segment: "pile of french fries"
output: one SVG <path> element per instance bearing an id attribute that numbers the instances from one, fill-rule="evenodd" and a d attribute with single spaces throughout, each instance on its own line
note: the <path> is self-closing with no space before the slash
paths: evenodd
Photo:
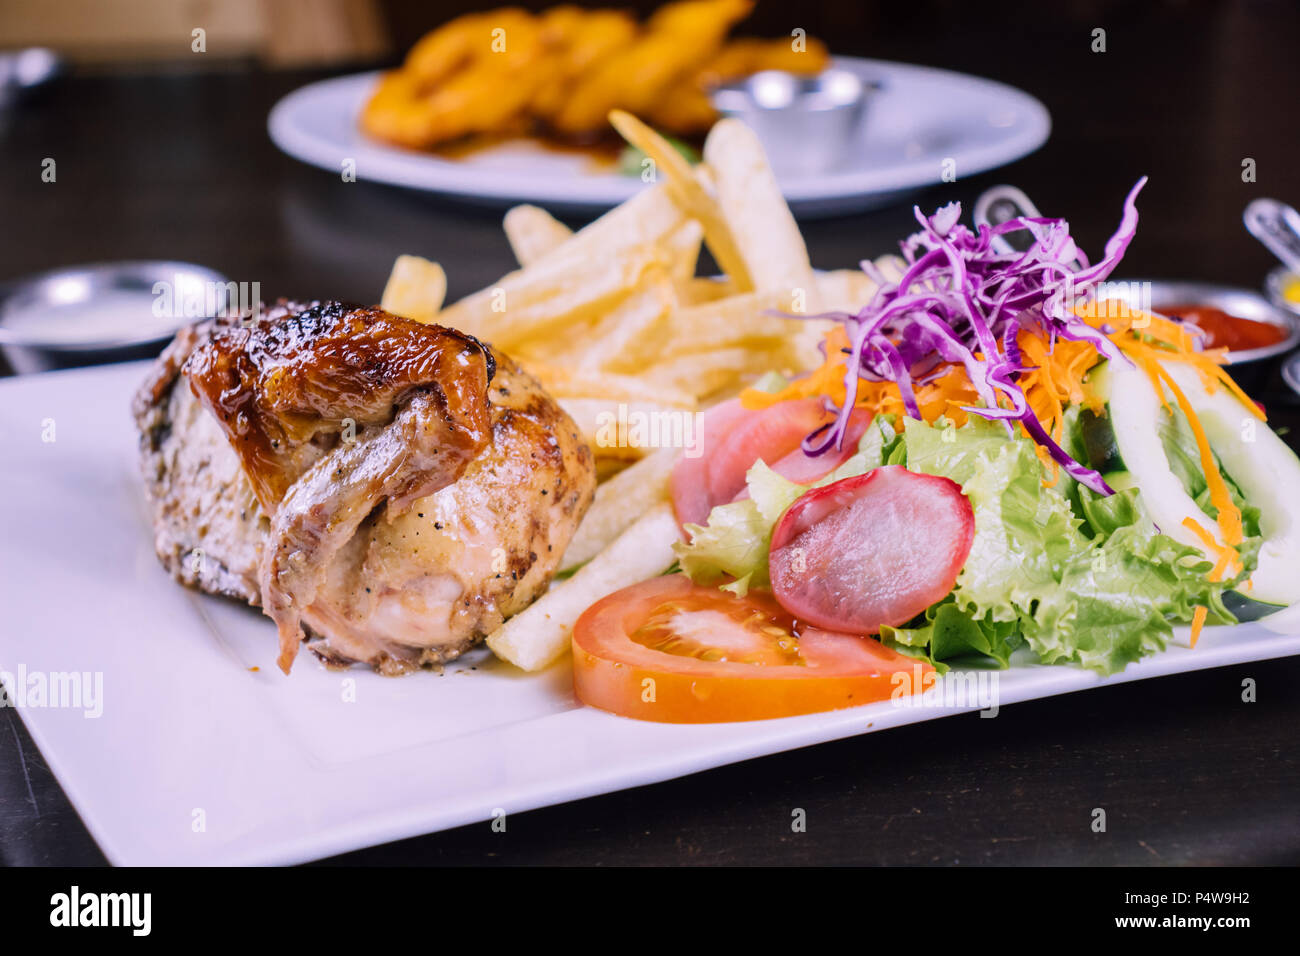
<path id="1" fill-rule="evenodd" d="M 414 256 L 399 256 L 383 294 L 382 307 L 395 314 L 460 329 L 511 355 L 546 386 L 584 432 L 604 480 L 565 555 L 561 572 L 575 572 L 487 638 L 496 655 L 528 671 L 543 669 L 568 650 L 573 623 L 586 608 L 610 592 L 661 573 L 672 565 L 679 530 L 668 500 L 668 476 L 681 447 L 645 448 L 608 425 L 638 415 L 690 415 L 734 395 L 767 371 L 793 375 L 820 364 L 819 345 L 830 323 L 823 319 L 787 317 L 859 309 L 874 289 L 861 271 L 814 272 L 800 233 L 754 133 L 736 119 L 717 122 L 706 139 L 702 163 L 692 166 L 659 135 L 627 113 L 614 111 L 609 118 L 624 138 L 647 154 L 647 188 L 576 233 L 536 206 L 519 206 L 506 213 L 504 227 L 520 267 L 491 286 L 444 307 L 446 276 L 439 265 Z M 714 278 L 696 275 L 702 243 L 724 273 Z"/>

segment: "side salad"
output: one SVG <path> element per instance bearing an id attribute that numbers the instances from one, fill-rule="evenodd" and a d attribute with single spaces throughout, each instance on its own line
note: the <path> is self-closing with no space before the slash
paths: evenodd
<path id="1" fill-rule="evenodd" d="M 1300 487 L 1300 463 L 1224 369 L 1225 352 L 1203 348 L 1199 330 L 1189 324 L 1131 310 L 1098 294 L 1134 237 L 1142 180 L 1129 192 L 1119 227 L 1095 265 L 1077 248 L 1063 219 L 1024 218 L 974 231 L 961 224 L 957 204 L 924 216 L 897 258 L 862 265 L 877 283 L 876 295 L 857 314 L 833 313 L 821 368 L 791 381 L 774 372 L 704 417 L 700 457 L 680 457 L 670 478 L 674 512 L 684 532 L 673 574 L 610 595 L 582 616 L 574 632 L 576 686 L 581 699 L 617 712 L 659 720 L 729 720 L 831 709 L 889 696 L 890 676 L 909 668 L 1008 667 L 1012 657 L 1113 673 L 1167 646 L 1177 625 L 1188 625 L 1193 647 L 1205 625 L 1234 623 L 1234 611 L 1252 602 L 1281 607 L 1300 600 L 1300 503 L 1286 490 Z M 628 681 L 664 678 L 675 706 L 641 707 Z M 1028 252 L 1003 253 L 994 239 L 1022 229 L 1034 237 Z"/>

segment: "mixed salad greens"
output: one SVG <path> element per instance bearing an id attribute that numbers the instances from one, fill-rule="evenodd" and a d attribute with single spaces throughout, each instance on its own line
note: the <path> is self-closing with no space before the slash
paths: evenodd
<path id="1" fill-rule="evenodd" d="M 857 412 L 872 413 L 855 451 L 816 483 L 797 484 L 760 459 L 748 470 L 742 496 L 713 507 L 705 524 L 686 524 L 689 541 L 675 546 L 680 567 L 696 584 L 715 585 L 739 595 L 771 587 L 772 535 L 782 515 L 808 491 L 891 464 L 953 481 L 969 501 L 974 517 L 974 539 L 950 593 L 906 622 L 879 627 L 882 644 L 942 668 L 954 665 L 1008 666 L 1012 653 L 1023 646 L 1045 664 L 1069 663 L 1108 674 L 1166 646 L 1177 623 L 1191 624 L 1193 644 L 1203 624 L 1236 621 L 1224 598 L 1234 590 L 1277 605 L 1296 601 L 1295 572 L 1300 556 L 1293 515 L 1265 515 L 1242 487 L 1300 486 L 1300 463 L 1265 425 L 1245 444 L 1214 423 L 1261 420 L 1262 413 L 1221 369 L 1225 356 L 1201 349 L 1197 329 L 1157 316 L 1108 308 L 1095 293 L 1119 262 L 1137 227 L 1135 200 L 1143 179 L 1125 200 L 1122 222 L 1095 266 L 1077 249 L 1063 220 L 1021 219 L 972 231 L 959 224 L 960 208 L 952 204 L 919 219 L 921 230 L 902 244 L 902 262 L 863 265 L 880 285 L 873 301 L 855 315 L 835 314 L 822 368 L 792 382 L 771 374 L 741 398 L 746 408 L 760 409 L 793 399 L 819 396 L 834 419 L 807 436 L 802 447 L 807 456 L 842 451 Z M 996 238 L 1013 230 L 1028 230 L 1035 242 L 1025 253 L 1000 251 Z M 1255 594 L 1250 584 L 1264 549 L 1271 583 Z"/>
<path id="2" fill-rule="evenodd" d="M 960 427 L 945 419 L 933 423 L 887 415 L 875 418 L 854 456 L 817 484 L 821 486 L 885 465 L 901 465 L 912 471 L 949 478 L 959 484 L 973 507 L 976 537 L 952 593 L 903 626 L 881 628 L 881 641 L 897 650 L 942 665 L 986 662 L 1006 666 L 1014 649 L 1027 644 L 1044 663 L 1073 663 L 1109 674 L 1166 645 L 1174 621 L 1191 621 L 1196 606 L 1207 606 L 1212 623 L 1234 622 L 1222 596 L 1253 571 L 1260 540 L 1256 511 L 1243 507 L 1248 522 L 1240 572 L 1232 578 L 1209 580 L 1213 563 L 1199 551 L 1157 531 L 1134 487 L 1104 497 L 1072 479 L 1044 486 L 1044 466 L 1026 436 L 1009 436 L 1001 426 L 973 417 Z M 788 481 L 760 461 L 747 474 L 749 498 L 713 508 L 708 524 L 677 550 L 681 568 L 700 584 L 735 579 L 721 586 L 741 595 L 751 587 L 767 587 L 770 536 L 778 518 L 808 488 Z M 1204 480 L 1192 465 L 1184 434 L 1171 430 L 1170 443 L 1186 468 L 1189 487 L 1205 498 Z M 1072 415 L 1068 445 L 1091 467 L 1077 415 Z"/>

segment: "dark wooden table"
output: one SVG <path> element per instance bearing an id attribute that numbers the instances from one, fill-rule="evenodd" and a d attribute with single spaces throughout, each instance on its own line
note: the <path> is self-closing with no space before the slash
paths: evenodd
<path id="1" fill-rule="evenodd" d="M 936 863 L 1059 864 L 1294 863 L 1300 861 L 1299 658 L 1118 686 L 1006 708 L 997 719 L 951 718 L 744 763 L 672 782 L 512 817 L 508 834 L 493 834 L 485 824 L 349 854 L 336 863 Z M 260 281 L 264 294 L 375 301 L 397 253 L 421 253 L 445 264 L 454 296 L 487 284 L 513 265 L 498 214 L 381 186 L 350 184 L 279 155 L 265 136 L 265 115 L 277 98 L 312 76 L 271 74 L 231 66 L 199 73 L 75 75 L 3 120 L 0 130 L 0 278 L 97 260 L 167 257 L 207 264 L 240 281 Z M 1300 16 L 1293 4 L 1164 4 L 1143 12 L 1048 20 L 1029 16 L 997 26 L 959 6 L 937 5 L 951 17 L 901 19 L 840 50 L 969 70 L 1019 85 L 1043 99 L 1054 115 L 1054 136 L 1043 150 L 1005 169 L 935 188 L 917 200 L 926 208 L 955 198 L 968 204 L 985 187 L 1005 180 L 1026 188 L 1046 214 L 1068 216 L 1083 247 L 1095 254 L 1117 223 L 1123 194 L 1140 174 L 1151 175 L 1124 274 L 1259 285 L 1271 259 L 1241 228 L 1240 211 L 1252 197 L 1269 195 L 1300 203 L 1294 99 L 1300 92 Z M 12 864 L 78 864 L 104 861 L 15 714 L 5 709 L 0 724 L 0 860 Z M 904 207 L 804 225 L 814 264 L 840 268 L 887 250 L 912 228 L 911 209 Z M 1277 424 L 1300 426 L 1296 403 L 1274 374 L 1257 391 Z M 1108 810 L 1109 831 L 1096 835 L 1089 827 L 1096 806 Z M 1107 53 L 1089 51 L 1094 27 L 1107 29 Z M 807 810 L 807 833 L 791 833 L 792 809 Z M 1241 702 L 1245 677 L 1258 681 L 1258 703 Z M 57 183 L 41 183 L 45 157 L 57 161 Z M 1256 162 L 1257 182 L 1242 182 L 1242 161 Z"/>

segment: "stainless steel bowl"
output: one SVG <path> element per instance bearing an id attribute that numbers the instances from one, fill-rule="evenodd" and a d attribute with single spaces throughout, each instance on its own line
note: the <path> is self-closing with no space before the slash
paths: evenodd
<path id="1" fill-rule="evenodd" d="M 55 369 L 114 362 L 155 355 L 179 328 L 226 308 L 229 290 L 225 277 L 212 270 L 188 263 L 168 261 L 129 261 L 60 269 L 0 284 L 0 349 L 16 372 L 26 374 Z M 186 308 L 201 289 L 203 309 Z"/>
<path id="2" fill-rule="evenodd" d="M 778 174 L 811 175 L 831 170 L 848 159 L 862 127 L 870 97 L 880 87 L 847 70 L 832 68 L 810 77 L 776 70 L 761 71 L 743 79 L 718 86 L 711 91 L 711 101 L 720 114 L 742 120 L 754 130 L 766 150 L 771 165 Z"/>
<path id="3" fill-rule="evenodd" d="M 1191 281 L 1139 280 L 1113 280 L 1108 292 L 1133 307 L 1148 307 L 1158 313 L 1164 308 L 1182 305 L 1201 305 L 1220 309 L 1228 314 L 1281 327 L 1287 335 L 1281 342 L 1263 348 L 1229 351 L 1228 364 L 1245 365 L 1277 358 L 1300 345 L 1300 314 L 1281 309 L 1257 292 L 1249 289 Z M 1149 283 L 1149 301 L 1145 301 Z"/>

